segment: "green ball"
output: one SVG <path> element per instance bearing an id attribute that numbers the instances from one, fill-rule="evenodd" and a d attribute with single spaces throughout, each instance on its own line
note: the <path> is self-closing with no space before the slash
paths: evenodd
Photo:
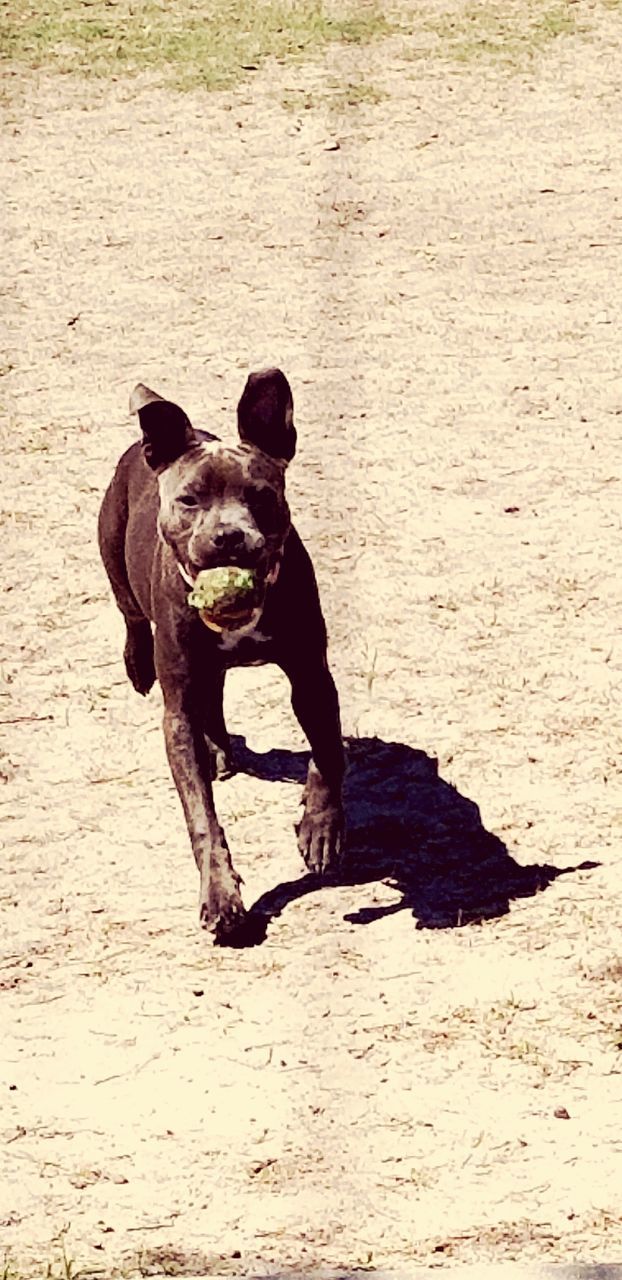
<path id="1" fill-rule="evenodd" d="M 226 566 L 201 571 L 197 576 L 192 589 L 187 598 L 190 605 L 195 608 L 208 611 L 217 610 L 229 604 L 244 604 L 244 598 L 255 592 L 255 576 L 252 570 L 235 566 Z"/>

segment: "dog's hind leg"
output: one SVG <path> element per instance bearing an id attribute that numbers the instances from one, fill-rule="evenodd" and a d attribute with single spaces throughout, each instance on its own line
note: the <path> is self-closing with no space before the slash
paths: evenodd
<path id="1" fill-rule="evenodd" d="M 103 499 L 99 517 L 98 532 L 101 557 L 109 579 L 116 602 L 124 618 L 126 626 L 126 639 L 124 649 L 124 660 L 127 674 L 135 690 L 143 695 L 147 694 L 155 681 L 154 650 L 153 636 L 150 623 L 142 611 L 133 593 L 128 579 L 125 558 L 125 538 L 128 514 L 127 497 L 120 488 L 119 477 L 115 476 Z"/>
<path id="2" fill-rule="evenodd" d="M 229 778 L 236 772 L 232 756 L 230 738 L 225 724 L 223 703 L 225 671 L 204 673 L 202 694 L 203 698 L 203 718 L 205 739 L 210 755 L 213 779 L 222 780 Z"/>
<path id="3" fill-rule="evenodd" d="M 142 695 L 146 695 L 152 687 L 155 681 L 154 650 L 153 637 L 149 621 L 143 618 L 139 622 L 131 623 L 126 620 L 126 639 L 124 647 L 124 659 L 127 675 L 136 691 Z"/>

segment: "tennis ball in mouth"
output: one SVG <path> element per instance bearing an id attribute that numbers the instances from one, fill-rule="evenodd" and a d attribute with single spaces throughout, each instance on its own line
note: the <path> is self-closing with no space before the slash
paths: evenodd
<path id="1" fill-rule="evenodd" d="M 256 578 L 252 570 L 236 566 L 225 566 L 200 571 L 187 598 L 190 605 L 196 608 L 210 620 L 226 625 L 228 621 L 234 621 L 249 615 L 255 605 L 256 589 Z"/>

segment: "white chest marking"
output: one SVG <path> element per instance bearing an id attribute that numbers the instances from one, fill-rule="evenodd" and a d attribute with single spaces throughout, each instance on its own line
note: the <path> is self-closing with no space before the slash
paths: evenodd
<path id="1" fill-rule="evenodd" d="M 261 609 L 257 609 L 248 623 L 236 629 L 227 630 L 223 629 L 218 636 L 218 645 L 221 650 L 229 652 L 235 649 L 242 640 L 249 640 L 254 643 L 265 643 L 268 638 L 257 627 L 262 611 Z"/>

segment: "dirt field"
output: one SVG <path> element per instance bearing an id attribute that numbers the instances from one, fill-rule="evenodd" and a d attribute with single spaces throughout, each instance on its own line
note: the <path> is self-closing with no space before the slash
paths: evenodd
<path id="1" fill-rule="evenodd" d="M 377 1269 L 521 1259 L 610 1261 L 622 1258 L 620 638 L 620 247 L 622 240 L 622 104 L 620 14 L 602 7 L 585 33 L 560 36 L 521 71 L 484 60 L 413 59 L 398 36 L 361 49 L 334 46 L 314 65 L 268 68 L 228 93 L 179 95 L 140 81 L 94 82 L 16 71 L 5 90 L 1 176 L 8 212 L 2 511 L 7 623 L 2 674 L 3 787 L 1 1232 L 6 1277 L 157 1274 L 300 1275 L 319 1267 Z M 318 889 L 303 877 L 293 835 L 306 756 L 281 673 L 271 668 L 232 674 L 226 698 L 243 770 L 216 794 L 246 899 L 266 912 L 266 940 L 250 950 L 213 949 L 197 924 L 198 880 L 163 749 L 158 691 L 142 702 L 124 680 L 121 628 L 95 550 L 95 512 L 117 456 L 137 431 L 127 412 L 128 392 L 139 378 L 181 402 L 197 425 L 233 435 L 235 405 L 248 371 L 270 362 L 286 370 L 294 391 L 300 450 L 289 479 L 290 505 L 317 567 L 351 755 L 349 872 L 340 886 Z M 324 87 L 357 81 L 363 68 L 377 100 L 344 107 Z"/>

